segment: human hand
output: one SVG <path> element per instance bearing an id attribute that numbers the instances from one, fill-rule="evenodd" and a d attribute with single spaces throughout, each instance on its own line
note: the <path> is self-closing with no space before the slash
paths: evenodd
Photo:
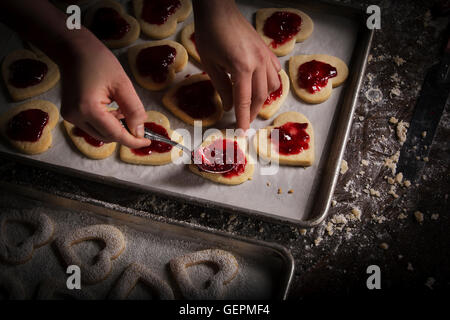
<path id="1" fill-rule="evenodd" d="M 139 148 L 149 145 L 150 141 L 144 138 L 144 129 L 143 124 L 147 117 L 143 106 L 130 80 L 114 55 L 99 41 L 87 32 L 81 37 L 73 39 L 72 48 L 65 58 L 57 59 L 61 69 L 62 93 L 61 114 L 64 119 L 72 123 L 95 138 L 107 142 L 118 142 L 131 148 Z M 105 106 L 114 101 L 119 105 L 119 110 L 110 113 Z M 125 117 L 127 124 L 134 136 L 123 128 L 118 119 Z"/>
<path id="2" fill-rule="evenodd" d="M 247 20 L 240 13 L 233 0 L 198 0 L 193 2 L 195 17 L 195 36 L 197 46 L 203 67 L 210 77 L 215 87 L 221 96 L 224 108 L 227 112 L 234 105 L 238 128 L 246 130 L 257 115 L 269 94 L 279 88 L 280 84 L 278 76 L 281 66 L 277 58 L 270 50 Z M 227 73 L 231 75 L 230 79 Z"/>

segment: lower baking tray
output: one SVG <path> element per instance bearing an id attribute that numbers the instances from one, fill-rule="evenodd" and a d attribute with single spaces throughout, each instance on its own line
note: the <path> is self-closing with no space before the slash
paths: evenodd
<path id="1" fill-rule="evenodd" d="M 278 222 L 291 223 L 304 227 L 311 227 L 320 223 L 326 216 L 337 179 L 339 166 L 347 140 L 373 34 L 366 26 L 364 12 L 347 7 L 314 1 L 269 1 L 241 0 L 237 2 L 242 13 L 252 23 L 257 9 L 267 7 L 290 7 L 299 8 L 311 16 L 315 25 L 313 35 L 302 43 L 298 43 L 292 53 L 280 59 L 283 68 L 287 71 L 287 62 L 291 55 L 320 53 L 334 55 L 345 61 L 349 66 L 349 76 L 344 85 L 334 89 L 329 100 L 319 105 L 308 105 L 297 99 L 291 90 L 279 112 L 298 111 L 306 115 L 314 127 L 315 137 L 316 163 L 306 169 L 281 166 L 276 175 L 262 175 L 260 169 L 264 166 L 257 164 L 253 180 L 237 186 L 218 185 L 194 175 L 184 165 L 148 166 L 131 165 L 121 162 L 116 155 L 102 161 L 86 159 L 76 150 L 66 136 L 63 127 L 59 124 L 53 131 L 53 144 L 51 149 L 44 154 L 33 156 L 20 155 L 4 143 L 0 144 L 0 154 L 14 157 L 43 167 L 56 169 L 66 173 L 115 185 L 138 188 L 174 198 L 178 198 L 205 206 L 215 207 Z M 161 92 L 150 92 L 135 84 L 136 90 L 146 108 L 162 112 L 170 118 L 172 128 L 186 129 L 192 134 L 194 129 L 174 117 L 161 105 Z M 23 47 L 20 38 L 0 29 L 3 41 L 0 50 L 3 56 L 13 49 Z M 187 75 L 202 71 L 197 64 L 189 60 L 187 67 L 176 75 L 176 83 Z M 60 85 L 37 98 L 47 99 L 60 106 Z M 226 113 L 218 125 L 219 129 L 234 127 L 234 113 Z M 133 79 L 128 66 L 125 49 L 113 50 L 129 75 Z M 257 119 L 251 124 L 255 130 L 271 124 L 272 120 Z M 5 93 L 0 98 L 0 113 L 12 106 Z M 169 38 L 177 41 L 182 28 L 193 20 L 192 14 L 187 20 L 178 25 L 176 34 Z M 122 1 L 130 13 L 129 1 Z M 294 190 L 293 195 L 286 192 L 290 189 Z M 137 42 L 149 40 L 141 38 Z M 282 194 L 276 192 L 280 187 Z"/>
<path id="2" fill-rule="evenodd" d="M 15 185 L 0 183 L 0 205 L 1 211 L 0 215 L 12 210 L 29 209 L 39 210 L 49 216 L 53 221 L 55 228 L 54 239 L 65 232 L 72 232 L 79 227 L 97 224 L 112 224 L 121 230 L 126 240 L 126 249 L 113 263 L 113 269 L 110 275 L 100 283 L 90 286 L 82 286 L 83 291 L 98 299 L 106 298 L 114 283 L 128 265 L 133 262 L 143 264 L 159 277 L 169 283 L 172 287 L 176 287 L 168 269 L 170 259 L 189 253 L 205 249 L 219 248 L 232 253 L 237 259 L 239 266 L 238 275 L 226 286 L 227 290 L 224 299 L 286 299 L 294 272 L 294 262 L 291 254 L 283 246 L 233 236 L 201 227 L 195 227 L 166 219 L 157 221 L 149 214 L 116 206 L 112 207 L 83 203 L 72 199 L 60 197 Z M 19 280 L 24 288 L 26 298 L 34 298 L 40 285 L 48 279 L 62 278 L 66 280 L 65 268 L 59 259 L 55 246 L 49 244 L 35 250 L 32 259 L 24 264 L 16 266 L 0 263 L 0 274 L 6 274 Z M 213 275 L 213 270 L 204 264 L 200 269 L 189 273 L 197 275 L 200 282 L 207 281 L 208 277 Z M 131 298 L 149 297 L 143 288 L 137 288 Z M 77 249 L 95 256 L 96 248 L 90 245 Z M 9 236 L 14 229 L 8 231 L 9 224 L 1 232 L 8 232 L 2 238 Z M 180 298 L 179 293 L 175 290 L 175 298 Z"/>

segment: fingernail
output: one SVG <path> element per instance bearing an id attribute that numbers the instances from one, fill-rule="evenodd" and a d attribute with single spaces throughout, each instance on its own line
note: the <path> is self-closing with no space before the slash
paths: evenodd
<path id="1" fill-rule="evenodd" d="M 136 128 L 136 133 L 137 137 L 141 138 L 144 137 L 144 126 L 142 123 L 140 126 L 139 124 Z"/>

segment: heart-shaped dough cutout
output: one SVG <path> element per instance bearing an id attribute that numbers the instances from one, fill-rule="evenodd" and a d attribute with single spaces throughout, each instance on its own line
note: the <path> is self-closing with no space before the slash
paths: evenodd
<path id="1" fill-rule="evenodd" d="M 263 106 L 260 110 L 258 114 L 261 118 L 266 119 L 270 118 L 279 110 L 286 98 L 289 92 L 290 86 L 289 78 L 286 72 L 282 68 L 279 73 L 280 84 L 280 88 L 270 94 Z"/>
<path id="2" fill-rule="evenodd" d="M 63 300 L 64 298 L 68 298 L 78 300 L 94 300 L 93 296 L 83 288 L 79 290 L 77 289 L 72 290 L 68 289 L 65 281 L 59 281 L 55 279 L 50 278 L 44 280 L 40 283 L 38 291 L 36 297 L 37 300 Z"/>
<path id="3" fill-rule="evenodd" d="M 133 4 L 134 12 L 141 26 L 142 32 L 149 37 L 157 39 L 163 39 L 168 37 L 176 32 L 177 23 L 185 20 L 190 14 L 192 10 L 192 5 L 191 0 L 133 0 Z M 161 16 L 156 13 L 167 12 L 166 16 Z"/>
<path id="4" fill-rule="evenodd" d="M 165 143 L 152 140 L 152 145 L 138 149 L 132 149 L 123 145 L 120 148 L 120 159 L 125 162 L 134 164 L 151 165 L 162 165 L 174 162 L 177 159 L 181 156 L 183 151 L 179 148 L 173 147 Z M 167 137 L 176 142 L 181 144 L 183 140 L 182 136 L 170 128 L 170 124 L 168 118 L 163 114 L 156 111 L 147 111 L 147 119 L 144 125 L 156 133 Z"/>
<path id="5" fill-rule="evenodd" d="M 298 97 L 307 103 L 316 104 L 326 101 L 330 96 L 332 92 L 332 89 L 342 84 L 346 80 L 349 71 L 347 65 L 340 59 L 333 56 L 322 54 L 318 54 L 314 55 L 304 55 L 292 56 L 289 61 L 289 73 L 293 88 Z M 319 65 L 328 67 L 327 64 L 336 69 L 336 76 L 330 77 L 324 87 L 319 87 L 321 90 L 312 93 L 306 88 L 301 88 L 299 81 L 299 68 L 306 63 L 310 63 L 316 61 Z"/>
<path id="6" fill-rule="evenodd" d="M 226 287 L 236 276 L 238 272 L 238 263 L 235 257 L 230 253 L 226 251 L 218 249 L 208 249 L 206 250 L 194 252 L 178 258 L 172 259 L 169 264 L 172 273 L 184 298 L 192 300 L 215 299 L 222 299 L 226 291 Z M 190 266 L 211 263 L 218 267 L 218 271 L 211 280 L 207 288 L 201 288 L 199 284 L 193 283 L 189 275 L 188 270 Z"/>
<path id="7" fill-rule="evenodd" d="M 218 152 L 216 151 L 222 152 L 223 140 L 226 140 L 226 146 L 231 146 L 234 141 L 237 142 L 236 148 L 238 148 L 235 156 L 234 152 L 231 156 L 239 162 L 236 168 L 229 172 L 225 173 L 212 173 L 201 171 L 196 164 L 190 164 L 189 169 L 194 173 L 202 177 L 217 183 L 228 185 L 236 185 L 241 184 L 249 180 L 251 180 L 254 172 L 254 161 L 248 153 L 248 141 L 246 137 L 242 136 L 239 137 L 226 135 L 227 134 L 223 132 L 218 131 L 210 135 L 205 139 L 201 145 L 208 160 L 209 159 L 208 154 L 211 154 L 211 151 Z M 217 150 L 215 147 L 215 142 L 217 145 Z M 226 160 L 222 161 L 226 163 Z"/>
<path id="8" fill-rule="evenodd" d="M 258 130 L 253 140 L 255 149 L 257 150 L 258 155 L 266 160 L 270 160 L 282 164 L 296 166 L 311 166 L 314 161 L 314 134 L 312 125 L 308 119 L 303 114 L 296 112 L 286 112 L 281 114 L 274 120 L 273 125 L 262 129 Z M 302 130 L 301 135 L 297 135 L 298 139 L 290 135 L 289 143 L 292 141 L 301 141 L 300 145 L 294 143 L 287 146 L 291 149 L 299 151 L 299 153 L 287 154 L 281 154 L 278 150 L 277 144 L 271 139 L 272 129 L 279 128 L 288 123 L 299 124 L 306 124 L 306 128 L 302 128 L 303 126 L 294 127 L 294 130 Z M 309 137 L 309 142 L 307 142 L 307 149 L 300 146 L 304 144 L 305 132 Z M 279 136 L 281 139 L 283 129 L 289 132 L 290 127 L 288 127 L 279 129 Z M 282 146 L 280 143 L 280 149 Z"/>
<path id="9" fill-rule="evenodd" d="M 256 30 L 271 50 L 278 56 L 284 56 L 290 53 L 294 48 L 296 42 L 302 42 L 308 38 L 312 34 L 314 26 L 312 19 L 306 14 L 298 9 L 288 8 L 266 8 L 260 9 L 256 12 Z M 295 34 L 296 29 L 292 31 L 292 35 L 287 34 L 281 36 L 281 38 L 277 40 L 270 37 L 265 32 L 265 24 L 269 22 L 272 26 L 267 28 L 278 35 L 282 31 L 279 29 L 285 29 L 287 33 L 289 30 L 289 20 L 284 14 L 300 22 L 300 30 Z M 284 22 L 284 28 L 277 26 L 277 22 Z"/>
<path id="10" fill-rule="evenodd" d="M 12 264 L 22 264 L 31 259 L 35 249 L 43 246 L 51 241 L 54 231 L 54 227 L 51 219 L 46 215 L 36 210 L 25 210 L 23 211 L 9 211 L 0 215 L 0 260 Z M 33 227 L 34 231 L 32 235 L 26 238 L 24 241 L 17 245 L 13 245 L 9 243 L 5 232 L 8 222 L 13 222 L 22 223 Z"/>
<path id="11" fill-rule="evenodd" d="M 1 291 L 6 293 L 7 295 L 7 299 L 10 300 L 24 300 L 25 298 L 25 292 L 21 281 L 20 281 L 15 277 L 8 272 L 3 270 L 0 270 L 0 287 Z"/>
<path id="12" fill-rule="evenodd" d="M 141 281 L 152 289 L 153 293 L 155 293 L 160 300 L 173 300 L 174 298 L 173 292 L 169 285 L 166 282 L 159 278 L 141 264 L 133 263 L 127 267 L 113 288 L 109 295 L 109 299 L 118 300 L 125 300 L 131 293 L 139 281 Z"/>
<path id="13" fill-rule="evenodd" d="M 218 93 L 215 89 L 208 75 L 204 74 L 195 74 L 176 84 L 165 93 L 162 100 L 165 107 L 181 120 L 187 124 L 194 125 L 194 121 L 201 121 L 202 127 L 212 126 L 222 118 L 223 112 L 222 102 Z"/>
<path id="14" fill-rule="evenodd" d="M 101 281 L 108 277 L 111 271 L 112 265 L 111 261 L 117 258 L 125 250 L 125 240 L 121 231 L 115 227 L 110 225 L 94 225 L 82 228 L 69 233 L 63 234 L 54 241 L 62 258 L 66 265 L 76 265 L 80 267 L 81 271 L 81 276 L 82 282 L 89 284 L 93 284 Z M 78 243 L 89 240 L 98 240 L 103 242 L 106 246 L 97 254 L 95 263 L 91 265 L 84 264 L 72 246 Z"/>
<path id="15" fill-rule="evenodd" d="M 201 63 L 201 61 L 197 48 L 195 41 L 194 35 L 195 29 L 194 23 L 190 23 L 184 27 L 181 33 L 181 42 L 186 49 L 189 54 L 192 57 L 198 62 Z"/>
<path id="16" fill-rule="evenodd" d="M 33 100 L 14 107 L 10 109 L 0 117 L 0 129 L 3 136 L 18 150 L 23 153 L 32 155 L 42 153 L 49 149 L 52 143 L 52 136 L 51 131 L 55 126 L 59 119 L 59 112 L 56 106 L 51 102 L 43 100 Z"/>
<path id="17" fill-rule="evenodd" d="M 91 159 L 98 160 L 107 158 L 113 154 L 116 149 L 117 143 L 113 142 L 109 143 L 105 143 L 101 141 L 94 138 L 85 132 L 64 119 L 63 123 L 67 133 L 70 138 L 79 151 L 87 157 Z"/>
<path id="18" fill-rule="evenodd" d="M 14 101 L 24 100 L 41 94 L 53 88 L 60 79 L 60 74 L 58 66 L 40 51 L 36 53 L 30 50 L 22 49 L 11 52 L 6 56 L 2 64 L 2 75 L 9 93 Z"/>
<path id="19" fill-rule="evenodd" d="M 188 56 L 185 48 L 180 44 L 174 41 L 168 40 L 161 40 L 159 41 L 147 42 L 133 46 L 128 49 L 128 59 L 131 70 L 137 82 L 144 88 L 151 91 L 162 90 L 171 84 L 175 78 L 175 73 L 179 72 L 185 68 L 188 60 Z"/>
<path id="20" fill-rule="evenodd" d="M 109 48 L 114 49 L 125 47 L 136 41 L 140 33 L 140 26 L 137 20 L 133 17 L 127 14 L 121 4 L 115 1 L 107 0 L 103 0 L 90 7 L 86 13 L 84 24 Z"/>

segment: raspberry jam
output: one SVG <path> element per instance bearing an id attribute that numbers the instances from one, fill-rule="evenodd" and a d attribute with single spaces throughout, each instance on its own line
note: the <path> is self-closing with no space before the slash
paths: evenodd
<path id="1" fill-rule="evenodd" d="M 75 127 L 72 129 L 72 133 L 76 136 L 84 138 L 85 141 L 89 144 L 95 147 L 100 147 L 104 145 L 104 142 L 95 138 L 91 136 L 87 133 L 81 129 L 77 127 Z"/>
<path id="2" fill-rule="evenodd" d="M 141 17 L 143 20 L 151 24 L 155 24 L 160 25 L 164 24 L 171 15 L 181 6 L 181 2 L 178 0 L 144 0 L 144 2 Z"/>
<path id="3" fill-rule="evenodd" d="M 164 153 L 168 152 L 172 150 L 172 145 L 159 141 L 151 140 L 151 144 L 149 146 L 137 149 L 130 149 L 133 153 L 139 156 L 148 156 L 155 152 L 160 153 Z M 145 122 L 144 127 L 160 135 L 170 139 L 167 131 L 164 127 L 153 122 Z"/>
<path id="4" fill-rule="evenodd" d="M 281 96 L 283 91 L 281 78 L 279 74 L 278 77 L 280 83 L 280 87 L 276 90 L 270 93 L 265 102 L 264 103 L 263 107 L 270 105 L 270 104 L 276 100 Z"/>
<path id="5" fill-rule="evenodd" d="M 162 45 L 160 46 L 154 46 L 143 49 L 138 53 L 136 61 L 138 72 L 143 76 L 150 76 L 154 82 L 158 83 L 162 83 L 167 80 L 169 69 L 169 67 L 174 61 L 177 53 L 176 49 L 171 46 L 167 45 Z"/>
<path id="6" fill-rule="evenodd" d="M 45 127 L 49 121 L 49 117 L 48 113 L 40 109 L 29 109 L 21 112 L 14 116 L 7 124 L 6 133 L 9 138 L 16 141 L 37 142 L 40 138 Z"/>
<path id="7" fill-rule="evenodd" d="M 200 148 L 194 155 L 194 161 L 197 165 L 200 171 L 208 171 L 219 172 L 230 169 L 232 170 L 221 174 L 226 178 L 230 178 L 234 176 L 238 176 L 244 172 L 247 160 L 243 152 L 236 141 L 225 139 L 217 139 L 209 145 L 203 148 Z"/>
<path id="8" fill-rule="evenodd" d="M 302 64 L 298 67 L 298 83 L 300 87 L 305 89 L 312 94 L 321 90 L 321 88 L 326 86 L 329 78 L 337 77 L 337 69 L 329 64 L 314 60 Z"/>
<path id="9" fill-rule="evenodd" d="M 308 124 L 306 123 L 302 123 L 288 122 L 281 126 L 271 130 L 278 129 L 279 131 L 279 141 L 272 140 L 272 131 L 270 137 L 273 143 L 278 149 L 279 154 L 288 155 L 293 155 L 298 154 L 305 150 L 309 149 L 310 137 L 306 131 Z"/>
<path id="10" fill-rule="evenodd" d="M 298 14 L 290 12 L 281 11 L 277 11 L 272 14 L 265 22 L 263 27 L 263 31 L 265 35 L 273 40 L 271 44 L 272 48 L 276 48 L 281 45 L 288 41 L 292 38 L 300 31 L 302 20 Z"/>
<path id="11" fill-rule="evenodd" d="M 35 85 L 39 84 L 43 80 L 46 75 L 48 71 L 48 67 L 43 61 L 28 58 L 24 58 L 15 61 L 9 65 L 9 73 L 10 71 L 9 80 L 10 84 L 17 88 L 24 88 Z"/>
<path id="12" fill-rule="evenodd" d="M 90 27 L 91 31 L 101 40 L 117 40 L 123 38 L 127 32 L 129 32 L 131 27 L 129 23 L 114 9 L 109 7 L 104 7 L 98 9 L 95 13 L 93 19 L 92 25 Z"/>
<path id="13" fill-rule="evenodd" d="M 204 81 L 195 82 L 181 87 L 176 91 L 175 96 L 178 107 L 191 117 L 195 119 L 204 119 L 212 115 L 216 112 L 215 94 L 215 90 L 210 80 L 202 80 Z"/>

